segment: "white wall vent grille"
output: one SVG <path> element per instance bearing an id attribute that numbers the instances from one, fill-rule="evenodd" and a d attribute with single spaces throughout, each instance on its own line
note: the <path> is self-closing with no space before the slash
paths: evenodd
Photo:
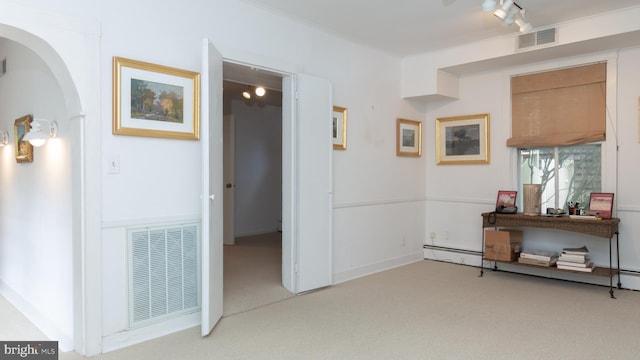
<path id="1" fill-rule="evenodd" d="M 199 272 L 200 267 L 199 256 L 200 223 L 185 224 L 128 229 L 129 269 L 129 326 L 133 327 L 175 316 L 199 310 L 200 289 Z"/>
<path id="2" fill-rule="evenodd" d="M 519 50 L 527 49 L 532 47 L 545 45 L 552 44 L 557 42 L 557 28 L 548 28 L 550 29 L 539 30 L 541 31 L 532 32 L 520 35 L 517 38 L 517 44 L 516 49 Z"/>

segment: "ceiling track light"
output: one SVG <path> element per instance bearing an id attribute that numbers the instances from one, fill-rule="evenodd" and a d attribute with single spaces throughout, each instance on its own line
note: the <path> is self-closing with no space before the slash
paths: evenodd
<path id="1" fill-rule="evenodd" d="M 497 5 L 497 1 L 495 0 L 484 0 L 482 7 L 484 12 L 491 12 L 495 10 Z"/>
<path id="2" fill-rule="evenodd" d="M 497 0 L 483 0 L 482 7 L 483 11 L 488 12 L 493 12 L 494 15 L 502 21 L 503 25 L 508 26 L 514 23 L 519 26 L 519 31 L 523 33 L 528 32 L 532 30 L 532 25 L 525 20 L 525 9 L 523 8 L 513 0 L 500 0 L 500 5 L 498 6 Z M 516 17 L 519 13 L 519 16 L 516 20 Z"/>
<path id="3" fill-rule="evenodd" d="M 242 92 L 242 95 L 244 99 L 250 100 L 252 96 L 252 92 L 253 93 L 258 97 L 262 97 L 266 94 L 266 90 L 265 88 L 261 86 L 253 87 L 253 92 L 252 90 L 252 86 L 248 86 L 247 89 Z"/>
<path id="4" fill-rule="evenodd" d="M 242 94 L 243 98 L 248 99 L 246 100 L 251 99 L 251 88 L 250 85 L 247 89 L 242 92 Z"/>
<path id="5" fill-rule="evenodd" d="M 525 16 L 525 11 L 523 8 L 520 12 L 520 16 L 519 18 L 515 20 L 515 25 L 519 26 L 519 30 L 521 33 L 525 33 L 530 32 L 533 28 L 531 24 L 526 21 Z"/>

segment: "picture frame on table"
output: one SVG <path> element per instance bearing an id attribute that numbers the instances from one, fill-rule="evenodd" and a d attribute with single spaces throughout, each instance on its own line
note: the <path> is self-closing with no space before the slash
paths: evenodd
<path id="1" fill-rule="evenodd" d="M 489 114 L 476 114 L 472 115 L 438 118 L 436 121 L 436 164 L 440 165 L 453 164 L 490 164 L 489 127 L 490 118 Z"/>
<path id="2" fill-rule="evenodd" d="M 113 109 L 112 132 L 116 135 L 124 135 L 148 137 L 193 140 L 198 140 L 200 135 L 200 73 L 134 60 L 118 57 L 113 57 Z"/>
<path id="3" fill-rule="evenodd" d="M 33 145 L 27 141 L 23 140 L 24 136 L 28 133 L 31 128 L 31 123 L 33 119 L 31 114 L 20 117 L 14 121 L 14 136 L 15 158 L 17 163 L 28 163 L 33 162 Z"/>
<path id="4" fill-rule="evenodd" d="M 347 108 L 342 107 L 338 106 L 333 106 L 333 112 L 332 119 L 333 125 L 332 129 L 333 147 L 334 150 L 346 150 L 347 126 Z"/>
<path id="5" fill-rule="evenodd" d="M 515 207 L 516 205 L 517 191 L 511 191 L 499 190 L 498 193 L 496 204 L 496 208 L 499 208 L 500 206 L 507 207 Z"/>
<path id="6" fill-rule="evenodd" d="M 396 152 L 397 156 L 421 157 L 422 151 L 422 123 L 419 121 L 398 118 L 396 122 L 396 130 L 397 134 L 396 145 Z"/>
<path id="7" fill-rule="evenodd" d="M 600 218 L 605 219 L 611 219 L 613 209 L 614 193 L 591 193 L 589 202 L 588 215 L 593 215 Z"/>

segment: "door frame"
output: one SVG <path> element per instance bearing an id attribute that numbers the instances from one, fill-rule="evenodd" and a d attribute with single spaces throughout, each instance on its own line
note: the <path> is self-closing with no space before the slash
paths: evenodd
<path id="1" fill-rule="evenodd" d="M 223 63 L 230 63 L 243 66 L 249 69 L 257 69 L 267 71 L 281 77 L 282 81 L 282 139 L 281 143 L 282 149 L 282 209 L 281 213 L 282 221 L 282 285 L 291 293 L 297 294 L 295 270 L 297 259 L 296 245 L 294 236 L 296 207 L 295 209 L 295 141 L 294 137 L 295 131 L 295 75 L 286 71 L 276 70 L 249 62 L 236 60 L 226 57 L 223 51 Z"/>

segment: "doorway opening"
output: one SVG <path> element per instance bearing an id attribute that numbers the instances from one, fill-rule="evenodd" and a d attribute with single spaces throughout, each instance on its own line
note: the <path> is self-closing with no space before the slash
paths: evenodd
<path id="1" fill-rule="evenodd" d="M 223 316 L 228 316 L 280 301 L 294 295 L 283 287 L 282 274 L 283 265 L 282 237 L 282 143 L 282 75 L 234 63 L 223 62 L 223 141 L 224 163 L 223 167 L 224 199 L 224 245 L 223 259 L 224 265 Z M 264 94 L 256 91 L 259 86 L 266 90 Z"/>

